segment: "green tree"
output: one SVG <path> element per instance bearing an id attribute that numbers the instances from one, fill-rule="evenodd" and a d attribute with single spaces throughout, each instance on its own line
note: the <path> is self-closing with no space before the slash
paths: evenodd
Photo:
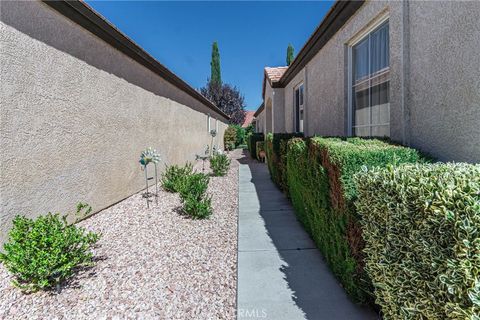
<path id="1" fill-rule="evenodd" d="M 287 48 L 287 53 L 286 62 L 288 66 L 293 62 L 294 58 L 294 49 L 292 45 L 290 43 Z"/>
<path id="2" fill-rule="evenodd" d="M 220 84 L 222 83 L 221 79 L 220 60 L 220 56 L 218 47 L 218 43 L 215 41 L 212 45 L 212 49 L 211 68 L 211 76 L 210 81 L 213 83 Z"/>

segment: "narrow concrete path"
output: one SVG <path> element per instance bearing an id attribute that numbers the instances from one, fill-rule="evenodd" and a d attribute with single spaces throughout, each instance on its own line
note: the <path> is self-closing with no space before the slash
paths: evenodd
<path id="1" fill-rule="evenodd" d="M 314 319 L 336 320 L 341 319 L 378 319 L 377 315 L 368 309 L 357 306 L 351 302 L 326 265 L 311 239 L 296 219 L 293 209 L 288 199 L 276 187 L 271 180 L 266 165 L 251 160 L 246 156 L 240 160 L 239 177 L 239 219 L 237 319 L 250 319 L 254 318 L 279 320 Z"/>

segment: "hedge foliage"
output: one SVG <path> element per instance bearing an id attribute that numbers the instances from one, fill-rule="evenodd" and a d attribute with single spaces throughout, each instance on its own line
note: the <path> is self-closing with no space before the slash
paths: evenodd
<path id="1" fill-rule="evenodd" d="M 264 141 L 265 138 L 263 133 L 253 133 L 247 137 L 247 143 L 248 149 L 250 153 L 251 157 L 258 160 L 256 146 L 258 141 Z"/>
<path id="2" fill-rule="evenodd" d="M 274 134 L 269 132 L 266 137 L 265 152 L 266 150 L 268 168 L 272 179 L 277 185 L 280 189 L 284 191 L 288 194 L 288 189 L 286 177 L 286 157 L 287 143 L 289 139 L 296 137 L 301 137 L 304 135 L 300 133 L 280 133 Z"/>
<path id="3" fill-rule="evenodd" d="M 420 161 L 420 155 L 415 150 L 393 145 L 377 140 L 368 140 L 357 138 L 323 138 L 317 137 L 309 139 L 291 139 L 288 144 L 286 167 L 285 175 L 289 193 L 297 215 L 320 249 L 331 269 L 341 282 L 345 289 L 354 300 L 360 302 L 371 302 L 371 282 L 363 269 L 363 243 L 361 230 L 353 203 L 356 198 L 356 192 L 353 175 L 361 170 L 363 166 L 373 167 L 378 166 L 384 167 L 390 164 L 396 164 Z M 280 169 L 273 169 L 277 180 L 284 174 Z M 279 152 L 283 147 L 280 139 L 277 149 Z M 277 168 L 283 168 L 277 164 Z"/>
<path id="4" fill-rule="evenodd" d="M 366 269 L 373 282 L 377 304 L 381 306 L 385 319 L 480 319 L 480 165 L 456 164 L 419 164 L 364 171 L 356 175 L 357 209 L 362 218 L 363 234 L 366 242 L 365 251 Z"/>

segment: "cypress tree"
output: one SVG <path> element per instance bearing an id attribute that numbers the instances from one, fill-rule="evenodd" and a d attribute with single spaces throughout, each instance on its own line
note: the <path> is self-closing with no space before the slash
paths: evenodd
<path id="1" fill-rule="evenodd" d="M 287 48 L 287 54 L 286 61 L 288 67 L 293 61 L 294 59 L 294 49 L 292 45 L 290 43 Z"/>
<path id="2" fill-rule="evenodd" d="M 212 46 L 211 70 L 211 76 L 210 80 L 212 83 L 221 84 L 221 80 L 220 61 L 220 56 L 218 47 L 218 43 L 215 41 Z"/>

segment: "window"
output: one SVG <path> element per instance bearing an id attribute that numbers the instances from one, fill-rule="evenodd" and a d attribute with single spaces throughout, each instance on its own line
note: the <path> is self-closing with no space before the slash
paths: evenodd
<path id="1" fill-rule="evenodd" d="M 302 82 L 302 84 L 295 88 L 294 98 L 295 112 L 295 131 L 298 132 L 304 132 L 304 86 Z"/>
<path id="2" fill-rule="evenodd" d="M 207 128 L 209 134 L 211 130 L 211 117 L 209 113 L 207 116 Z"/>
<path id="3" fill-rule="evenodd" d="M 388 21 L 382 24 L 371 32 L 351 48 L 352 96 L 351 102 L 353 135 L 360 136 L 372 136 L 381 137 L 390 135 L 390 81 L 389 46 L 389 26 Z"/>

